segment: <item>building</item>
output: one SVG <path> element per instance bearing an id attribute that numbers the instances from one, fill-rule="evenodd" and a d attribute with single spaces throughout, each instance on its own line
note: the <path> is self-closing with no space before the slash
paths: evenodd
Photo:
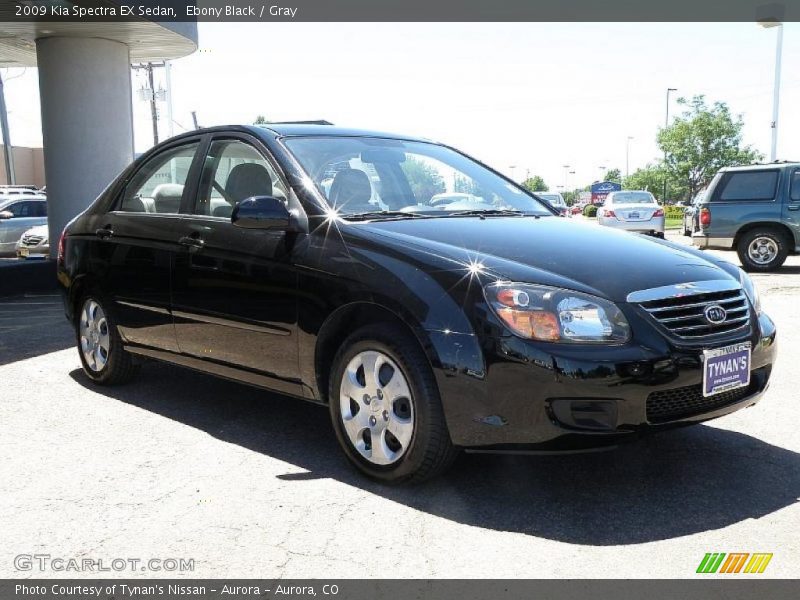
<path id="1" fill-rule="evenodd" d="M 17 146 L 13 146 L 13 159 L 16 177 L 16 183 L 22 185 L 34 185 L 40 189 L 46 185 L 43 148 L 36 148 Z M 0 185 L 6 185 L 10 183 L 7 179 L 5 168 L 0 168 Z M 0 143 L 0 164 L 3 164 L 5 159 L 5 147 Z"/>
<path id="2" fill-rule="evenodd" d="M 0 9 L 0 67 L 37 66 L 39 71 L 39 90 L 41 102 L 44 169 L 47 184 L 50 239 L 57 239 L 66 223 L 90 204 L 114 177 L 133 160 L 133 127 L 130 64 L 179 58 L 195 51 L 197 47 L 197 22 L 160 23 L 144 19 L 107 22 L 20 22 L 12 15 L 16 3 L 4 2 Z M 103 0 L 103 5 L 122 5 L 122 0 Z M 59 3 L 80 5 L 83 0 L 64 1 Z M 51 256 L 56 250 L 56 244 L 51 244 Z M 27 183 L 20 172 L 19 183 Z"/>

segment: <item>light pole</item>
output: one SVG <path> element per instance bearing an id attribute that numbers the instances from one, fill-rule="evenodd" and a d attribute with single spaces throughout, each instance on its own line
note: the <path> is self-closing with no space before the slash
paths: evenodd
<path id="1" fill-rule="evenodd" d="M 668 176 L 666 167 L 667 159 L 667 153 L 665 149 L 664 154 L 664 175 L 663 190 L 662 203 L 666 202 L 667 194 Z M 665 124 L 665 131 L 669 124 L 669 106 L 670 93 L 678 90 L 675 88 L 667 88 L 666 99 Z"/>
<path id="2" fill-rule="evenodd" d="M 510 165 L 509 168 L 511 172 L 511 179 L 515 181 L 515 173 L 516 165 Z"/>
<path id="3" fill-rule="evenodd" d="M 598 168 L 600 172 L 600 176 L 599 181 L 603 181 L 605 178 L 605 173 L 607 169 L 607 167 L 605 166 L 599 166 Z"/>
<path id="4" fill-rule="evenodd" d="M 568 171 L 570 167 L 570 165 L 566 164 L 562 166 L 565 170 L 564 181 L 564 190 L 568 189 L 567 188 Z"/>
<path id="5" fill-rule="evenodd" d="M 783 32 L 783 25 L 779 21 L 771 20 L 766 20 L 758 23 L 763 27 L 768 28 L 777 27 L 776 53 L 774 82 L 772 127 L 770 160 L 773 162 L 777 159 L 777 148 L 778 126 L 780 86 Z"/>
<path id="6" fill-rule="evenodd" d="M 629 177 L 629 161 L 630 145 L 630 141 L 634 139 L 632 136 L 627 136 L 626 143 L 626 178 Z"/>

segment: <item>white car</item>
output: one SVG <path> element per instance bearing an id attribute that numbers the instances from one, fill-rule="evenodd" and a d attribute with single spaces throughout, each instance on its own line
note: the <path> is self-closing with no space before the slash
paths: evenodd
<path id="1" fill-rule="evenodd" d="M 665 229 L 665 215 L 664 210 L 657 202 L 654 196 L 649 191 L 634 191 L 627 190 L 611 192 L 606 198 L 605 203 L 598 209 L 597 218 L 600 225 L 635 232 L 648 234 L 663 238 Z"/>
<path id="2" fill-rule="evenodd" d="M 16 257 L 22 259 L 45 259 L 49 256 L 48 224 L 32 227 L 24 233 L 16 244 Z"/>
<path id="3" fill-rule="evenodd" d="M 547 201 L 554 208 L 559 211 L 559 214 L 565 216 L 570 215 L 565 201 L 561 193 L 555 192 L 534 192 L 535 195 Z"/>

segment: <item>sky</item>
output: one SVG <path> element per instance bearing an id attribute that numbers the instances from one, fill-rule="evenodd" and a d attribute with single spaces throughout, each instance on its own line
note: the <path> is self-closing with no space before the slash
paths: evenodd
<path id="1" fill-rule="evenodd" d="M 551 188 L 582 186 L 602 178 L 602 167 L 615 168 L 632 171 L 659 158 L 655 137 L 665 119 L 667 87 L 676 88 L 669 105 L 671 117 L 682 111 L 676 98 L 704 94 L 709 102 L 724 101 L 745 120 L 744 141 L 769 156 L 771 130 L 776 31 L 748 23 L 707 24 L 453 23 L 287 23 L 243 24 L 199 23 L 199 51 L 172 63 L 174 134 L 192 127 L 191 111 L 196 111 L 201 126 L 251 122 L 260 114 L 272 121 L 326 119 L 337 125 L 417 135 L 457 147 L 520 181 L 527 175 L 541 175 Z M 778 158 L 800 160 L 800 24 L 785 24 Z M 3 69 L 12 141 L 14 145 L 42 145 L 36 69 Z M 149 104 L 136 97 L 145 75 L 133 74 L 133 107 L 136 152 L 147 150 L 153 143 Z M 159 129 L 163 140 L 169 134 L 165 107 L 162 103 Z M 162 73 L 157 73 L 157 88 L 164 85 Z"/>

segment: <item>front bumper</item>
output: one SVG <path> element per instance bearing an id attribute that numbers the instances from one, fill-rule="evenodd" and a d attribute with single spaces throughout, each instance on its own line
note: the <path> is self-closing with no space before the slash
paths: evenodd
<path id="1" fill-rule="evenodd" d="M 585 451 L 619 444 L 649 432 L 706 421 L 752 405 L 759 401 L 768 386 L 776 352 L 776 329 L 770 318 L 762 313 L 748 338 L 739 340 L 752 342 L 750 387 L 702 398 L 703 348 L 729 346 L 730 340 L 706 346 L 680 347 L 660 335 L 620 346 L 584 347 L 537 343 L 510 336 L 496 338 L 484 346 L 486 368 L 481 375 L 472 374 L 472 382 L 463 381 L 469 374 L 442 376 L 439 381 L 445 412 L 453 443 L 469 449 L 488 451 L 559 452 Z"/>
<path id="2" fill-rule="evenodd" d="M 17 243 L 15 250 L 17 258 L 26 259 L 30 258 L 33 259 L 38 259 L 47 258 L 49 255 L 49 244 L 47 243 L 35 245 L 31 246 Z"/>

